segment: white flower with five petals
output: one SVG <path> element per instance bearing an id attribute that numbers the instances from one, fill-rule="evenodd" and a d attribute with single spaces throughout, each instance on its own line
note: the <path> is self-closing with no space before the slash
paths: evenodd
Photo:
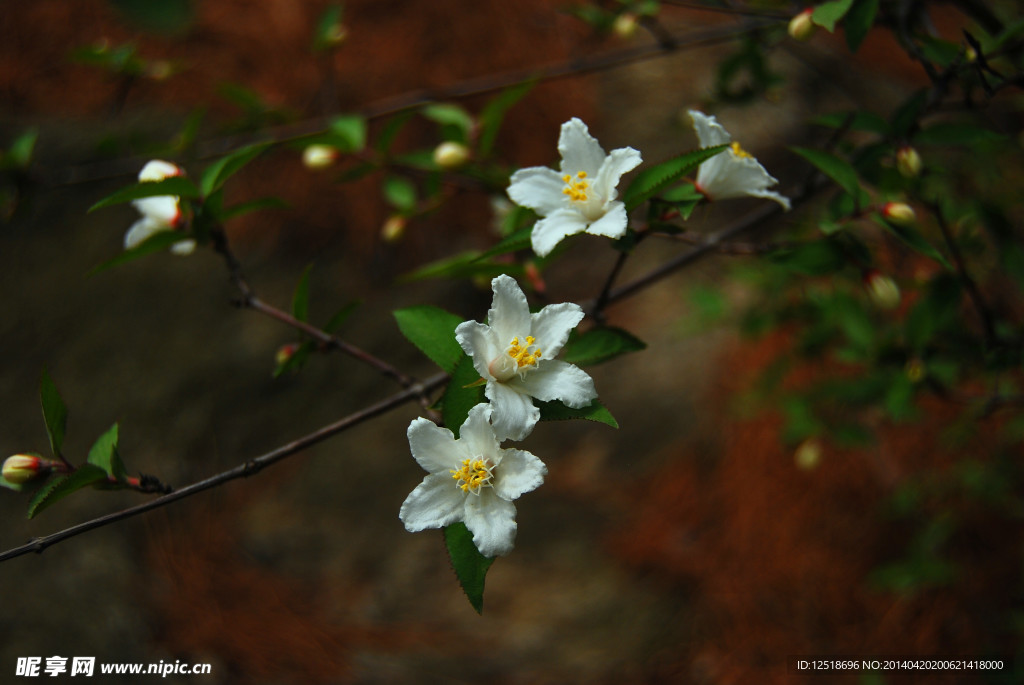
<path id="1" fill-rule="evenodd" d="M 486 325 L 475 321 L 462 322 L 455 330 L 457 341 L 466 353 L 471 356 L 475 369 L 486 382 L 485 394 L 494 406 L 491 419 L 499 439 L 523 439 L 539 420 L 540 413 L 532 398 L 544 401 L 560 400 L 569 407 L 582 408 L 590 405 L 597 395 L 592 378 L 573 364 L 554 359 L 566 342 L 570 332 L 584 317 L 584 311 L 575 303 L 562 303 L 545 306 L 540 312 L 531 315 L 526 297 L 514 279 L 503 274 L 492 280 L 493 298 Z"/>
<path id="2" fill-rule="evenodd" d="M 616 200 L 618 183 L 622 175 L 637 167 L 642 161 L 639 151 L 629 147 L 617 149 L 606 155 L 598 141 L 589 134 L 587 126 L 576 117 L 562 125 L 558 148 L 562 158 L 560 172 L 544 167 L 534 167 L 518 170 L 512 175 L 508 195 L 517 204 L 534 210 L 543 217 L 535 224 L 531 236 L 533 250 L 540 256 L 545 256 L 565 237 L 583 232 L 614 238 L 623 237 L 627 227 L 627 216 L 624 204 Z"/>
<path id="3" fill-rule="evenodd" d="M 488 418 L 492 408 L 485 403 L 472 407 L 457 440 L 451 431 L 421 417 L 411 423 L 407 431 L 412 456 L 429 473 L 402 504 L 399 515 L 409 532 L 444 527 L 462 520 L 473 535 L 473 542 L 482 555 L 489 557 L 508 554 L 512 550 L 517 530 L 515 501 L 519 496 L 540 486 L 547 471 L 546 467 L 534 454 L 516 449 L 502 449 Z"/>
<path id="4" fill-rule="evenodd" d="M 689 113 L 692 118 L 700 146 L 707 147 L 731 143 L 730 147 L 700 165 L 695 187 L 710 200 L 719 200 L 747 196 L 776 200 L 785 210 L 790 210 L 790 200 L 784 196 L 768 189 L 778 183 L 755 158 L 741 148 L 738 142 L 732 142 L 731 136 L 714 118 L 692 109 Z"/>
<path id="5" fill-rule="evenodd" d="M 180 207 L 180 199 L 176 196 L 167 195 L 149 197 L 133 200 L 132 204 L 143 215 L 130 228 L 124 238 L 125 249 L 132 249 L 158 232 L 176 230 L 182 222 L 182 215 Z M 174 164 L 160 160 L 152 160 L 143 167 L 138 178 L 140 182 L 155 182 L 171 177 L 184 175 L 184 170 Z M 174 254 L 187 255 L 194 251 L 196 244 L 194 240 L 185 240 L 173 244 L 170 249 Z"/>

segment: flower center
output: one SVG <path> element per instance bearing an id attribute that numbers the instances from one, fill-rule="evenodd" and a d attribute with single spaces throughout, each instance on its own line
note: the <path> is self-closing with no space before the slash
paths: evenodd
<path id="1" fill-rule="evenodd" d="M 478 496 L 482 487 L 492 487 L 493 471 L 494 466 L 489 460 L 481 458 L 463 460 L 461 468 L 449 470 L 452 478 L 457 481 L 457 486 L 464 492 L 470 492 Z"/>
<path id="2" fill-rule="evenodd" d="M 743 158 L 750 158 L 753 156 L 745 151 L 738 142 L 732 142 L 731 147 L 732 152 L 738 157 Z"/>
<path id="3" fill-rule="evenodd" d="M 590 184 L 585 180 L 588 174 L 584 171 L 578 171 L 575 177 L 568 174 L 563 176 L 563 180 L 567 186 L 562 192 L 575 202 L 583 202 L 587 201 L 588 197 L 586 192 Z"/>
<path id="4" fill-rule="evenodd" d="M 541 356 L 541 350 L 535 346 L 535 339 L 532 335 L 525 338 L 525 345 L 521 345 L 518 336 L 511 341 L 507 354 L 516 362 L 517 370 L 522 370 L 526 367 L 535 367 Z M 532 352 L 530 350 L 531 346 L 534 348 Z"/>

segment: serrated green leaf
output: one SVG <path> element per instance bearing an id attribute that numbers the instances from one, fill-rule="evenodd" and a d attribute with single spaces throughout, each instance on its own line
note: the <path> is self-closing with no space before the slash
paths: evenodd
<path id="1" fill-rule="evenodd" d="M 563 349 L 563 358 L 566 362 L 579 365 L 589 365 L 607 361 L 623 354 L 642 350 L 646 348 L 646 344 L 624 329 L 613 327 L 603 327 L 592 329 L 584 333 L 571 336 L 569 340 Z"/>
<path id="2" fill-rule="evenodd" d="M 270 147 L 272 143 L 269 141 L 248 145 L 238 149 L 213 163 L 205 169 L 201 177 L 200 186 L 203 197 L 208 196 L 220 188 L 226 181 Z"/>
<path id="3" fill-rule="evenodd" d="M 550 421 L 580 419 L 595 421 L 616 428 L 620 426 L 611 414 L 596 398 L 588 407 L 578 409 L 569 407 L 558 401 L 545 402 L 535 401 L 535 405 L 540 409 L 540 421 Z"/>
<path id="4" fill-rule="evenodd" d="M 853 197 L 858 198 L 861 193 L 859 178 L 855 169 L 847 162 L 827 152 L 807 148 L 793 147 L 792 150 L 803 157 L 826 175 L 836 182 L 839 186 Z"/>
<path id="5" fill-rule="evenodd" d="M 464 353 L 455 338 L 455 328 L 464 320 L 460 317 L 434 306 L 422 305 L 397 310 L 393 313 L 403 335 L 447 373 L 452 373 Z"/>
<path id="6" fill-rule="evenodd" d="M 821 26 L 830 32 L 834 32 L 835 24 L 843 18 L 849 10 L 854 0 L 831 0 L 820 5 L 815 8 L 812 14 L 812 21 L 816 24 Z"/>
<path id="7" fill-rule="evenodd" d="M 126 474 L 124 466 L 117 451 L 119 426 L 116 422 L 112 427 L 97 439 L 89 451 L 87 462 L 99 467 L 116 480 L 120 482 L 124 480 Z"/>
<path id="8" fill-rule="evenodd" d="M 223 210 L 219 213 L 221 221 L 226 221 L 251 212 L 267 209 L 289 209 L 290 205 L 287 202 L 280 198 L 270 196 L 251 200 L 237 204 Z"/>
<path id="9" fill-rule="evenodd" d="M 304 322 L 308 321 L 309 287 L 309 277 L 314 264 L 309 264 L 304 270 L 297 285 L 293 294 L 292 303 L 292 315 L 298 320 Z"/>
<path id="10" fill-rule="evenodd" d="M 173 231 L 161 231 L 154 234 L 132 249 L 123 251 L 115 257 L 93 268 L 86 275 L 90 276 L 154 252 L 162 250 L 180 241 L 191 239 L 191 236 L 186 233 Z"/>
<path id="11" fill-rule="evenodd" d="M 32 519 L 43 510 L 67 496 L 80 489 L 107 479 L 108 475 L 105 470 L 95 465 L 86 463 L 71 473 L 54 479 L 50 481 L 36 492 L 28 505 L 27 518 Z"/>
<path id="12" fill-rule="evenodd" d="M 935 247 L 912 225 L 898 225 L 885 220 L 881 216 L 876 214 L 874 220 L 887 231 L 918 252 L 933 259 L 948 269 L 953 269 L 951 265 L 941 252 Z"/>
<path id="13" fill-rule="evenodd" d="M 463 353 L 456 363 L 449 383 L 441 399 L 441 410 L 443 423 L 459 438 L 461 427 L 467 418 L 471 408 L 484 401 L 484 387 L 475 383 L 481 377 L 473 365 L 472 360 L 469 356 Z"/>
<path id="14" fill-rule="evenodd" d="M 52 452 L 55 457 L 60 457 L 66 428 L 67 414 L 67 408 L 56 386 L 44 368 L 41 376 L 40 385 L 40 399 L 45 425 L 49 438 Z"/>
<path id="15" fill-rule="evenodd" d="M 642 171 L 635 177 L 623 194 L 623 201 L 628 212 L 658 192 L 698 167 L 702 163 L 725 150 L 728 146 L 724 144 L 691 151 L 678 156 Z"/>
<path id="16" fill-rule="evenodd" d="M 472 540 L 472 535 L 464 523 L 458 522 L 444 528 L 444 538 L 452 565 L 461 586 L 471 604 L 478 614 L 482 614 L 483 604 L 483 597 L 486 573 L 495 559 L 485 557 L 478 551 Z"/>
<path id="17" fill-rule="evenodd" d="M 365 148 L 367 137 L 367 126 L 365 117 L 357 115 L 345 115 L 335 117 L 330 121 L 329 130 L 341 144 L 338 148 L 345 152 L 359 152 Z"/>
<path id="18" fill-rule="evenodd" d="M 843 23 L 847 43 L 851 52 L 856 52 L 873 25 L 879 6 L 879 0 L 855 0 L 847 14 Z"/>
<path id="19" fill-rule="evenodd" d="M 407 212 L 411 211 L 415 208 L 417 201 L 417 191 L 415 185 L 407 179 L 394 176 L 386 178 L 382 185 L 382 192 L 385 199 L 393 206 L 400 211 Z"/>
<path id="20" fill-rule="evenodd" d="M 485 157 L 490 153 L 505 115 L 509 109 L 525 96 L 536 84 L 535 79 L 511 87 L 503 91 L 487 103 L 481 112 L 479 119 L 480 132 L 477 147 L 480 157 Z"/>
<path id="21" fill-rule="evenodd" d="M 187 198 L 197 198 L 199 194 L 195 184 L 189 179 L 183 176 L 175 176 L 158 181 L 141 182 L 121 189 L 97 202 L 89 208 L 88 212 L 115 205 L 129 202 L 138 199 L 157 196 L 175 196 Z"/>

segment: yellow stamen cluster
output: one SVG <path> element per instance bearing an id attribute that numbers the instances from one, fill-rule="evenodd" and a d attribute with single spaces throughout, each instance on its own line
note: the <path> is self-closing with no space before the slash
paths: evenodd
<path id="1" fill-rule="evenodd" d="M 475 459 L 466 459 L 462 461 L 462 467 L 458 469 L 451 469 L 450 473 L 463 492 L 471 492 L 478 495 L 481 488 L 490 486 L 493 475 L 491 471 L 492 467 L 488 461 L 479 458 Z"/>
<path id="2" fill-rule="evenodd" d="M 562 192 L 568 196 L 572 201 L 587 201 L 587 196 L 586 191 L 589 186 L 588 182 L 584 180 L 587 176 L 586 171 L 579 171 L 576 175 L 575 181 L 571 175 L 567 174 L 562 177 L 567 186 Z"/>
<path id="3" fill-rule="evenodd" d="M 750 158 L 753 156 L 744 150 L 738 142 L 733 142 L 731 145 L 731 149 L 733 153 L 737 156 L 741 158 Z"/>
<path id="4" fill-rule="evenodd" d="M 532 336 L 527 336 L 525 340 L 525 345 L 521 345 L 518 336 L 511 341 L 508 351 L 509 356 L 515 360 L 518 368 L 535 365 L 541 357 L 541 349 L 535 349 L 531 354 L 530 349 L 535 343 L 535 338 Z"/>

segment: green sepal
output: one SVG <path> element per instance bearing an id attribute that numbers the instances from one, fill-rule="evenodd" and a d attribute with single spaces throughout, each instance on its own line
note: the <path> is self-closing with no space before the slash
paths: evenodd
<path id="1" fill-rule="evenodd" d="M 208 196 L 217 190 L 231 177 L 271 146 L 270 140 L 245 146 L 236 150 L 213 163 L 205 169 L 201 177 L 200 186 L 203 197 Z"/>
<path id="2" fill-rule="evenodd" d="M 87 462 L 104 470 L 106 474 L 119 482 L 123 482 L 126 476 L 126 471 L 117 449 L 119 434 L 119 427 L 116 423 L 97 439 L 89 451 Z"/>
<path id="3" fill-rule="evenodd" d="M 56 386 L 44 368 L 41 376 L 40 385 L 40 399 L 45 425 L 49 438 L 52 452 L 55 457 L 60 457 L 65 432 L 68 410 Z"/>
<path id="4" fill-rule="evenodd" d="M 32 519 L 41 511 L 74 492 L 82 488 L 107 480 L 108 476 L 107 472 L 99 466 L 87 463 L 83 465 L 71 473 L 61 476 L 50 481 L 36 492 L 28 506 L 27 518 Z"/>
<path id="5" fill-rule="evenodd" d="M 483 556 L 474 545 L 471 534 L 463 522 L 457 522 L 444 528 L 443 534 L 453 569 L 465 594 L 478 614 L 482 614 L 485 580 L 486 574 L 494 559 Z"/>
<path id="6" fill-rule="evenodd" d="M 831 0 L 820 5 L 815 8 L 811 16 L 814 23 L 824 28 L 830 32 L 834 32 L 836 23 L 842 19 L 850 9 L 854 0 Z"/>
<path id="7" fill-rule="evenodd" d="M 613 327 L 600 327 L 578 334 L 574 332 L 563 349 L 563 359 L 567 362 L 579 365 L 590 365 L 600 363 L 630 352 L 640 351 L 646 348 L 645 343 L 624 329 Z"/>
<path id="8" fill-rule="evenodd" d="M 157 232 L 133 248 L 122 252 L 113 258 L 91 269 L 86 275 L 91 276 L 108 269 L 136 259 L 154 252 L 160 251 L 176 243 L 193 238 L 190 234 L 173 230 Z"/>
<path id="9" fill-rule="evenodd" d="M 623 193 L 623 200 L 627 213 L 658 192 L 698 167 L 702 163 L 725 150 L 728 146 L 723 144 L 688 152 L 641 171 L 630 184 Z"/>
<path id="10" fill-rule="evenodd" d="M 451 378 L 440 401 L 442 418 L 444 424 L 459 438 L 461 427 L 466 420 L 471 409 L 478 404 L 485 401 L 484 387 L 476 382 L 481 378 L 473 365 L 472 360 L 468 355 L 463 354 L 458 360 L 451 374 Z"/>
<path id="11" fill-rule="evenodd" d="M 133 200 L 157 196 L 176 196 L 184 198 L 199 198 L 199 191 L 191 180 L 182 176 L 174 176 L 157 181 L 146 181 L 137 183 L 121 189 L 102 199 L 90 207 L 88 212 L 115 205 L 129 202 Z"/>
<path id="12" fill-rule="evenodd" d="M 447 373 L 453 373 L 463 353 L 462 349 L 455 338 L 455 328 L 464 320 L 460 317 L 435 306 L 421 305 L 397 310 L 393 313 L 400 329 L 404 336 Z"/>
<path id="13" fill-rule="evenodd" d="M 601 423 L 619 429 L 619 425 L 610 412 L 596 398 L 589 406 L 582 408 L 571 408 L 558 401 L 544 402 L 536 400 L 535 405 L 540 409 L 540 421 L 550 421 L 580 419 L 584 419 Z"/>

